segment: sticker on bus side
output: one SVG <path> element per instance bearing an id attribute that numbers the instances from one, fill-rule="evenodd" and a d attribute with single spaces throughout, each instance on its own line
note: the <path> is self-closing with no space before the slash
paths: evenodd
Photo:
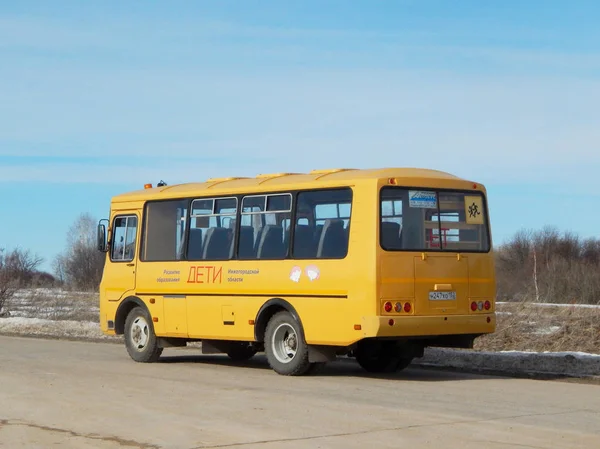
<path id="1" fill-rule="evenodd" d="M 319 268 L 315 265 L 309 265 L 306 269 L 306 274 L 310 280 L 311 282 L 315 280 L 318 280 L 320 276 L 320 272 Z"/>
<path id="2" fill-rule="evenodd" d="M 421 191 L 409 191 L 409 206 L 413 208 L 418 208 L 437 209 L 437 197 L 435 192 Z"/>
<path id="3" fill-rule="evenodd" d="M 300 278 L 302 274 L 302 270 L 301 267 L 297 266 L 294 266 L 291 271 L 290 274 L 290 279 L 294 282 L 299 282 Z"/>

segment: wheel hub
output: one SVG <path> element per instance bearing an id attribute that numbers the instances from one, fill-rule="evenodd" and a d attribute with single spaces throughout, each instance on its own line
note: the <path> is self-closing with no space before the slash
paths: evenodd
<path id="1" fill-rule="evenodd" d="M 273 335 L 271 343 L 273 349 L 273 353 L 279 362 L 289 364 L 295 357 L 297 352 L 298 346 L 297 334 L 293 327 L 286 323 L 285 323 L 278 326 Z"/>
<path id="2" fill-rule="evenodd" d="M 148 325 L 144 319 L 139 316 L 133 323 L 130 334 L 132 342 L 133 342 L 137 350 L 143 350 L 148 342 L 149 338 L 149 332 Z"/>

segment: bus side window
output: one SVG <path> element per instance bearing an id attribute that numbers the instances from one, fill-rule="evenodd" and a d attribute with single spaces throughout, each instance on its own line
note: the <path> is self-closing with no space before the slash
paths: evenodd
<path id="1" fill-rule="evenodd" d="M 143 232 L 142 255 L 142 260 L 147 261 L 173 261 L 181 259 L 181 250 L 185 236 L 186 218 L 188 204 L 187 200 L 170 200 L 166 201 L 152 201 L 147 203 L 145 210 L 145 216 Z"/>
<path id="2" fill-rule="evenodd" d="M 237 198 L 233 197 L 223 198 L 197 199 L 192 202 L 191 214 L 192 222 L 190 228 L 188 243 L 188 260 L 229 260 L 233 254 L 234 234 L 232 227 L 237 211 Z"/>
<path id="3" fill-rule="evenodd" d="M 331 258 L 337 259 L 346 257 L 348 250 L 351 210 L 352 192 L 350 188 L 302 192 L 298 194 L 296 207 L 297 215 L 293 246 L 293 259 Z"/>
<path id="4" fill-rule="evenodd" d="M 114 223 L 113 239 L 111 253 L 111 261 L 130 261 L 134 259 L 137 233 L 137 216 L 121 216 L 115 218 Z"/>
<path id="5" fill-rule="evenodd" d="M 245 196 L 242 201 L 240 236 L 238 255 L 240 259 L 284 259 L 288 254 L 289 228 L 284 224 L 291 219 L 291 194 L 257 195 Z"/>

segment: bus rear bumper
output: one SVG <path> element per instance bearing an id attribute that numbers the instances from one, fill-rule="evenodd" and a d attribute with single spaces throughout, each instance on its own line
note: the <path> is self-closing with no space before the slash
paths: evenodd
<path id="1" fill-rule="evenodd" d="M 373 316 L 364 318 L 362 327 L 365 338 L 390 337 L 427 337 L 457 335 L 477 335 L 493 333 L 496 328 L 496 317 L 494 312 L 488 314 L 429 316 L 430 317 L 412 316 L 397 317 L 391 316 Z"/>

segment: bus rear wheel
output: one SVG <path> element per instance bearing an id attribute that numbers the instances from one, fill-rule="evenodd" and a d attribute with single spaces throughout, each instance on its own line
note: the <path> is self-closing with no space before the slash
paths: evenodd
<path id="1" fill-rule="evenodd" d="M 387 342 L 385 343 L 364 343 L 359 345 L 354 355 L 359 365 L 368 372 L 375 373 L 390 373 L 400 371 L 408 367 L 413 359 L 413 355 L 404 354 L 396 348 L 393 342 Z"/>
<path id="2" fill-rule="evenodd" d="M 125 323 L 124 336 L 126 348 L 131 358 L 137 362 L 148 363 L 157 361 L 162 353 L 163 349 L 159 347 L 157 339 L 153 329 L 152 320 L 149 313 L 145 308 L 139 307 L 135 307 L 128 315 Z"/>
<path id="3" fill-rule="evenodd" d="M 269 321 L 266 328 L 264 345 L 266 357 L 271 368 L 277 373 L 281 375 L 296 376 L 307 374 L 313 366 L 309 361 L 309 355 L 308 346 L 304 340 L 300 323 L 287 311 L 283 311 L 275 314 Z"/>

